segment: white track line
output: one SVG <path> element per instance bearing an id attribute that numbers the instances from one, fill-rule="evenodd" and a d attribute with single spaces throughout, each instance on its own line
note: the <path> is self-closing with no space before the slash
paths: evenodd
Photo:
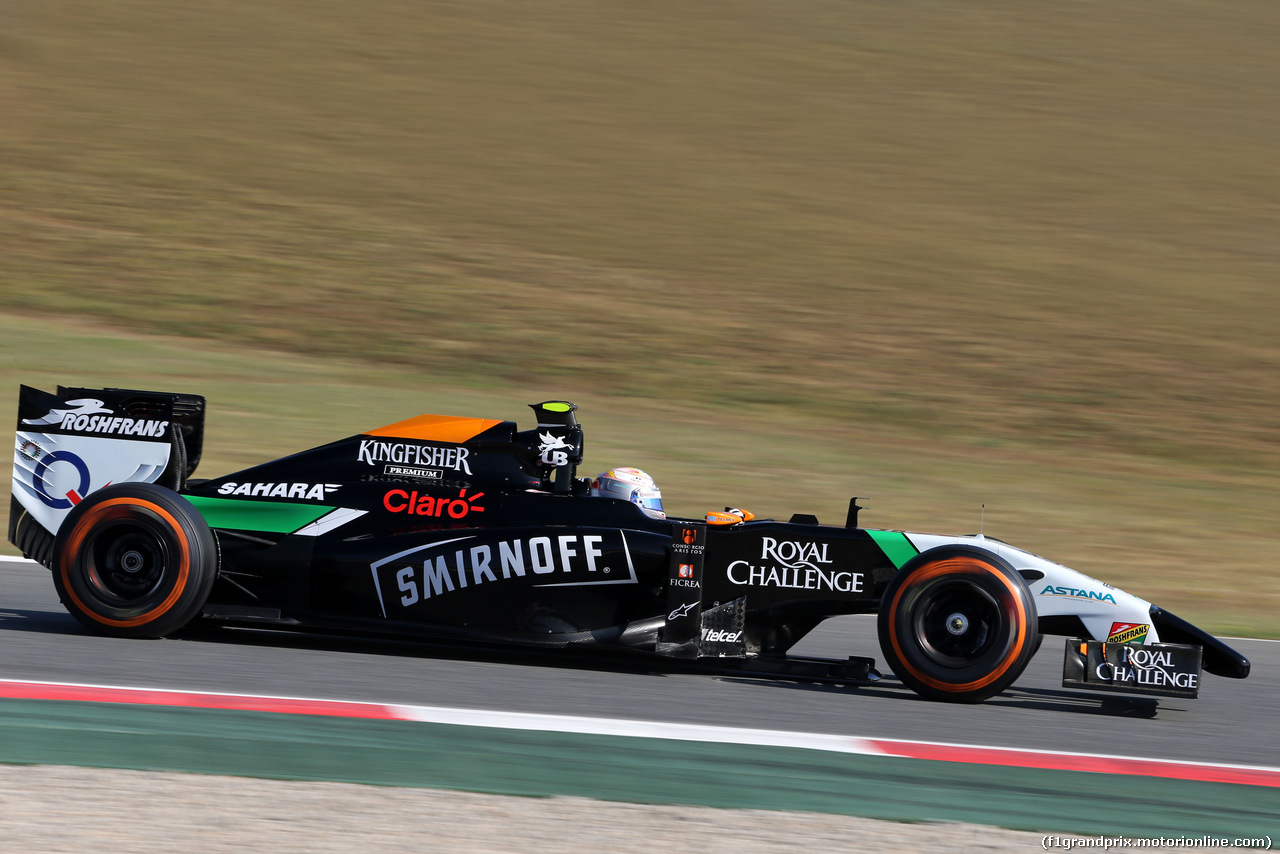
<path id="1" fill-rule="evenodd" d="M 142 704 L 140 705 L 270 712 L 383 720 L 387 719 L 497 729 L 804 749 L 835 753 L 922 759 L 1055 770 L 1074 770 L 1280 787 L 1280 768 L 1259 766 L 975 745 L 636 720 L 512 712 L 419 705 L 357 702 L 312 698 L 0 679 L 0 698 Z"/>

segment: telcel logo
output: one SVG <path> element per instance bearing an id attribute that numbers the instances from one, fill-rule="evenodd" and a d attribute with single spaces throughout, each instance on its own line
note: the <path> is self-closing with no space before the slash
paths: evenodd
<path id="1" fill-rule="evenodd" d="M 440 518 L 462 519 L 473 513 L 482 513 L 486 509 L 476 503 L 485 496 L 483 492 L 467 497 L 467 489 L 463 488 L 456 497 L 437 497 L 429 495 L 421 495 L 416 491 L 408 491 L 401 489 L 391 490 L 385 494 L 383 504 L 389 512 Z"/>

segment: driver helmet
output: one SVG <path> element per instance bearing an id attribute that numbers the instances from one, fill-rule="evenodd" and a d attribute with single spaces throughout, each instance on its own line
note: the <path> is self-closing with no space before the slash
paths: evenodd
<path id="1" fill-rule="evenodd" d="M 629 501 L 637 505 L 650 517 L 662 519 L 666 518 L 662 503 L 661 493 L 654 480 L 645 472 L 635 468 L 621 467 L 600 473 L 591 481 L 590 496 L 595 497 L 610 497 Z"/>

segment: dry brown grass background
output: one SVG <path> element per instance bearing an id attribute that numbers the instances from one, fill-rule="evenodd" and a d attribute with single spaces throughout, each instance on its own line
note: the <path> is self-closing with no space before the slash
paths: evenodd
<path id="1" fill-rule="evenodd" d="M 522 402 L 562 395 L 583 401 L 590 465 L 635 464 L 654 470 L 678 511 L 696 512 L 728 502 L 839 520 L 849 493 L 875 495 L 868 525 L 969 532 L 987 503 L 987 531 L 1112 581 L 1219 630 L 1280 634 L 1279 514 L 1280 288 L 1280 6 L 1270 2 L 763 2 L 364 2 L 210 0 L 198 6 L 58 0 L 5 5 L 0 45 L 0 275 L 2 411 L 10 411 L 17 381 L 160 386 L 209 394 L 213 410 L 207 475 L 429 408 L 522 419 Z"/>

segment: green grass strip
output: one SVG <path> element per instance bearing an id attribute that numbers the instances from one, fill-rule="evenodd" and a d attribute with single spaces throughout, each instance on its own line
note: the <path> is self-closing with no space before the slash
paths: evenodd
<path id="1" fill-rule="evenodd" d="M 962 821 L 1024 830 L 1131 836 L 1259 836 L 1276 831 L 1280 789 L 1249 786 L 841 754 L 807 750 L 431 724 L 244 712 L 4 699 L 0 703 L 0 763 L 55 764 L 447 789 L 525 796 L 572 795 L 619 802 L 819 812 L 912 822 Z"/>

